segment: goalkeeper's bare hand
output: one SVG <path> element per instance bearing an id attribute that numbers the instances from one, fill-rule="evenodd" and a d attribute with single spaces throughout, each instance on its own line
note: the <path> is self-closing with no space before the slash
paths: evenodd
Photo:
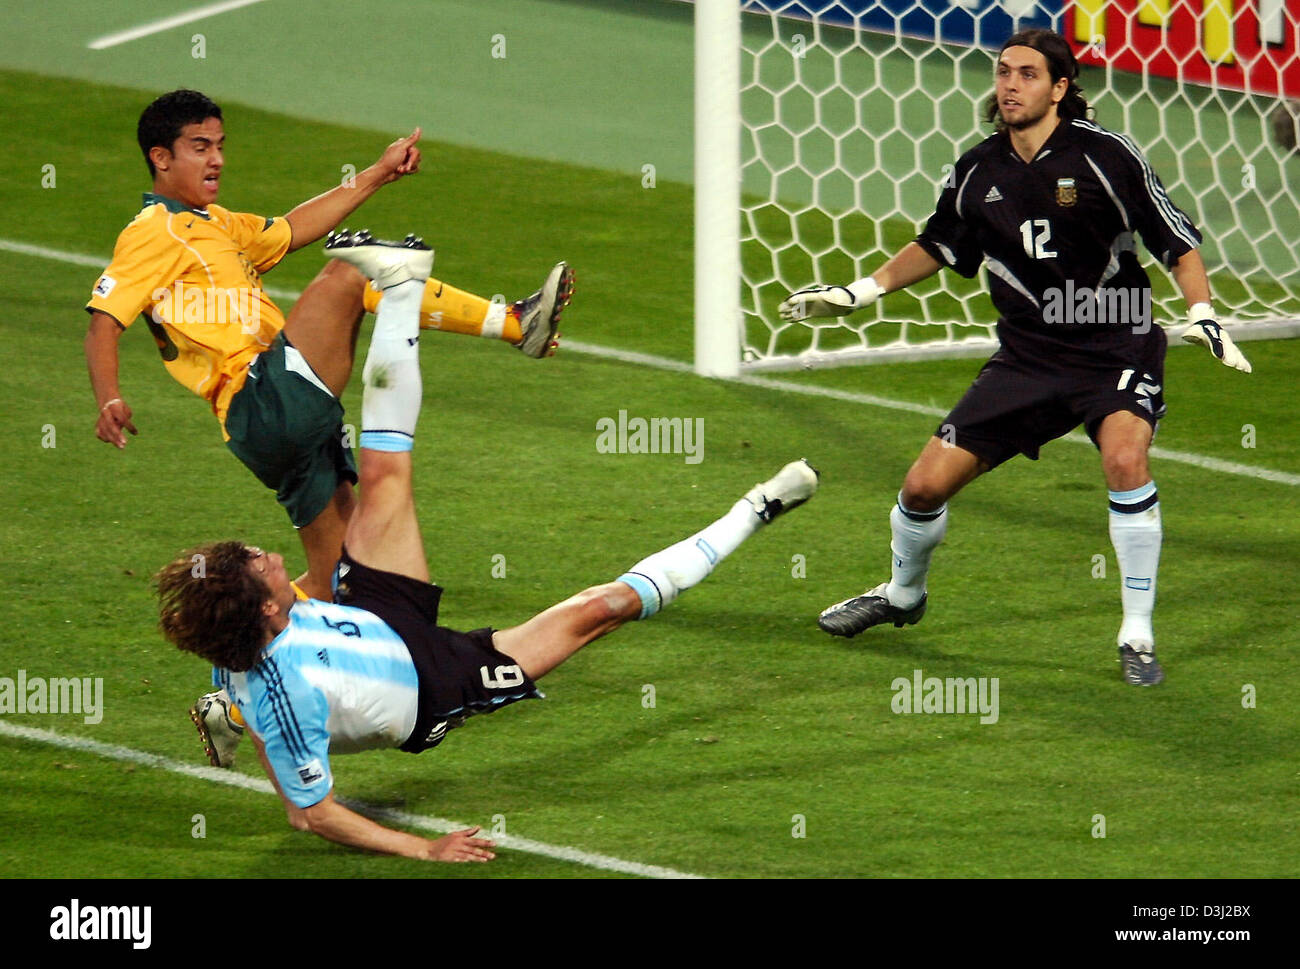
<path id="1" fill-rule="evenodd" d="M 1182 341 L 1205 346 L 1225 365 L 1246 373 L 1252 373 L 1251 364 L 1237 347 L 1229 334 L 1213 319 L 1202 319 L 1190 324 L 1181 335 Z"/>

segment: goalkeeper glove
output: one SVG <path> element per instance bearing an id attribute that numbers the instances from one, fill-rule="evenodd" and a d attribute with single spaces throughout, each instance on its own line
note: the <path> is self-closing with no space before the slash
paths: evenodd
<path id="1" fill-rule="evenodd" d="M 1212 307 L 1207 303 L 1197 303 L 1189 311 L 1190 325 L 1181 335 L 1183 341 L 1205 346 L 1225 365 L 1247 373 L 1252 373 L 1251 364 L 1237 347 L 1230 336 L 1214 319 Z"/>
<path id="2" fill-rule="evenodd" d="M 885 293 L 872 277 L 868 276 L 847 286 L 816 285 L 791 293 L 778 307 L 779 316 L 786 321 L 799 321 L 812 317 L 839 317 L 848 315 L 870 304 Z"/>

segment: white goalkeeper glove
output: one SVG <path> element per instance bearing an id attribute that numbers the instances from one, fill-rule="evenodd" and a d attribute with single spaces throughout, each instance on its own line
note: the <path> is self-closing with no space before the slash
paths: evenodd
<path id="1" fill-rule="evenodd" d="M 1215 321 L 1212 307 L 1207 303 L 1196 303 L 1188 312 L 1190 324 L 1181 335 L 1183 341 L 1207 347 L 1224 365 L 1229 366 L 1246 373 L 1252 373 L 1251 364 L 1237 347 L 1228 333 Z"/>
<path id="2" fill-rule="evenodd" d="M 799 321 L 813 317 L 842 317 L 861 309 L 878 299 L 885 292 L 872 277 L 868 276 L 847 286 L 825 285 L 816 285 L 791 293 L 778 307 L 779 316 L 786 321 Z"/>

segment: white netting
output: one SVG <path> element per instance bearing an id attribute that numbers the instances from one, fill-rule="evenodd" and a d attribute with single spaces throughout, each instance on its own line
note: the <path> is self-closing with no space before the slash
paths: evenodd
<path id="1" fill-rule="evenodd" d="M 965 339 L 988 348 L 995 316 L 981 277 L 970 282 L 946 271 L 847 320 L 780 321 L 775 308 L 786 293 L 812 282 L 846 283 L 871 271 L 910 240 L 932 211 L 942 183 L 958 156 L 991 132 L 980 110 L 993 88 L 993 53 L 1011 33 L 1026 26 L 1049 26 L 1092 43 L 1080 46 L 1081 84 L 1102 125 L 1128 134 L 1140 145 L 1177 204 L 1187 210 L 1206 238 L 1202 249 L 1223 319 L 1242 322 L 1300 318 L 1300 198 L 1287 176 L 1300 162 L 1275 129 L 1295 140 L 1294 104 L 1277 96 L 1300 85 L 1295 18 L 1276 0 L 1263 0 L 1264 25 L 1254 6 L 1213 0 L 1111 0 L 1091 0 L 1065 15 L 1059 2 L 894 0 L 866 3 L 777 1 L 745 4 L 742 27 L 741 91 L 743 188 L 741 240 L 745 370 L 770 369 L 951 351 Z M 1165 272 L 1140 248 L 1155 287 L 1156 317 L 1165 323 L 1182 320 L 1185 310 Z M 1165 17 L 1163 48 L 1135 28 L 1138 19 Z M 963 17 L 979 48 L 934 39 L 952 36 L 955 16 Z M 1258 39 L 1280 35 L 1281 43 L 1234 44 L 1228 24 Z M 932 39 L 912 38 L 919 22 Z M 1222 81 L 1240 75 L 1235 91 Z"/>

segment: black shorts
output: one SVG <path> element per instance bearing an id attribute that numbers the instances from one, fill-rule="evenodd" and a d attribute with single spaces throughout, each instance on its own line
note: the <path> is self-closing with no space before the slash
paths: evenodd
<path id="1" fill-rule="evenodd" d="M 1007 342 L 988 360 L 967 392 L 934 433 L 936 437 L 976 454 L 991 470 L 1020 452 L 1035 461 L 1042 445 L 1064 435 L 1081 424 L 1095 444 L 1101 421 L 1112 413 L 1127 410 L 1155 426 L 1166 410 L 1163 397 L 1163 367 L 1167 341 L 1163 328 L 1153 325 L 1148 333 L 1116 345 L 1089 348 L 1056 357 L 1009 348 Z"/>
<path id="2" fill-rule="evenodd" d="M 543 696 L 514 660 L 494 648 L 491 628 L 462 632 L 436 625 L 442 588 L 412 578 L 367 567 L 352 559 L 345 548 L 334 575 L 336 601 L 340 604 L 364 609 L 383 619 L 404 641 L 415 665 L 419 682 L 418 712 L 414 729 L 400 749 L 414 754 L 438 745 L 448 730 L 461 725 L 469 715 L 493 711 L 518 700 Z"/>

